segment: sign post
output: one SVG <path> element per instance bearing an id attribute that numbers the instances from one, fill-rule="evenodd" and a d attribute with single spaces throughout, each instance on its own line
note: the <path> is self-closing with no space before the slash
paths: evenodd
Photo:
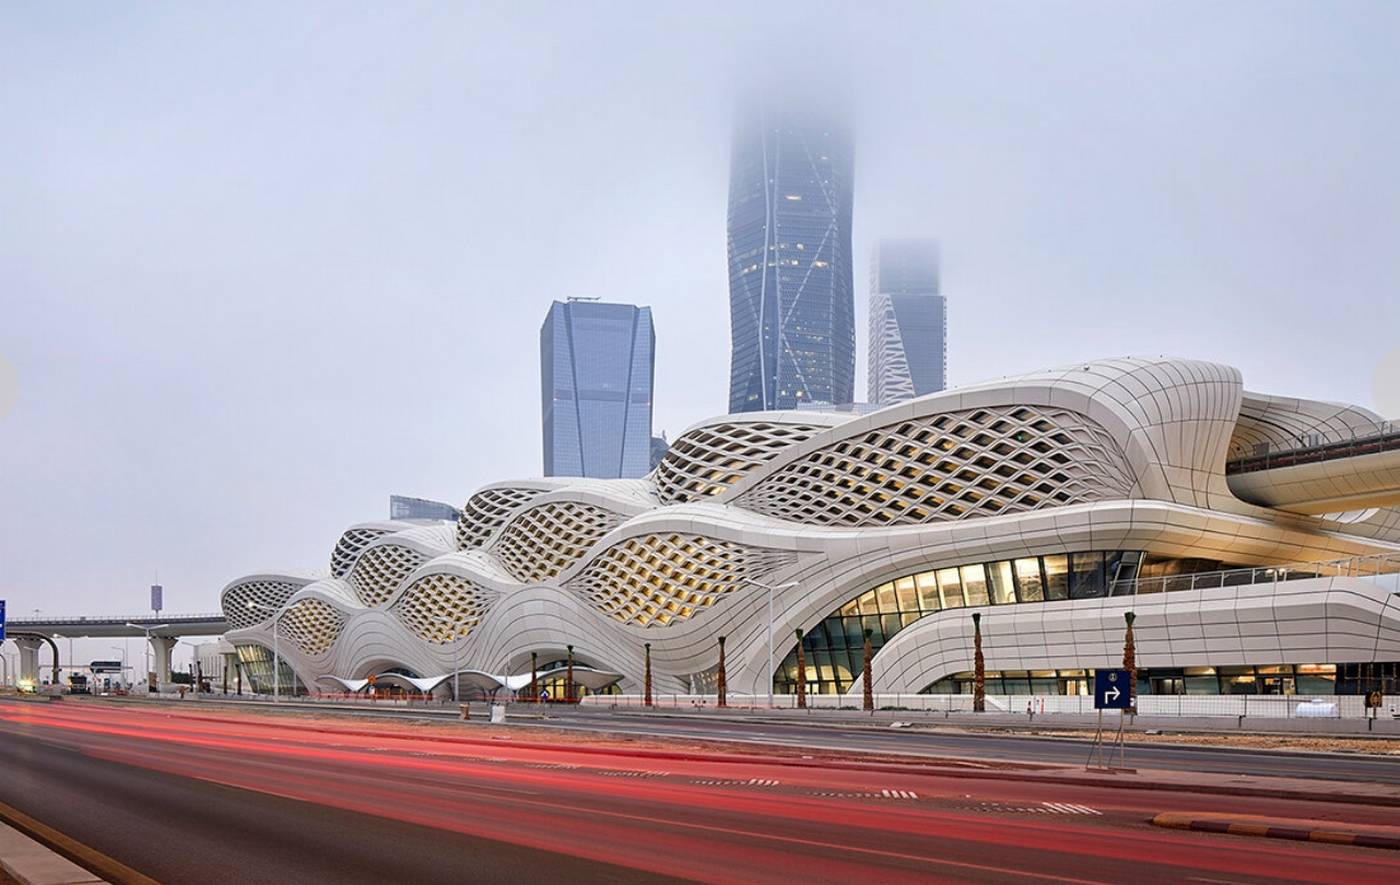
<path id="1" fill-rule="evenodd" d="M 5 600 L 0 599 L 0 642 L 4 641 L 6 637 L 5 629 L 6 623 L 6 613 Z"/>
<path id="2" fill-rule="evenodd" d="M 1132 707 L 1133 689 L 1131 671 L 1121 668 L 1096 670 L 1094 681 L 1094 706 L 1098 713 L 1098 725 L 1085 769 L 1096 767 L 1101 770 L 1112 770 L 1110 763 L 1113 746 L 1106 746 L 1103 737 L 1103 711 L 1107 709 L 1120 711 L 1119 726 L 1114 742 L 1118 751 L 1118 768 L 1122 770 L 1124 759 L 1124 712 Z M 1098 760 L 1097 767 L 1094 760 L 1097 754 Z"/>
<path id="3" fill-rule="evenodd" d="M 1365 698 L 1365 706 L 1370 714 L 1368 720 L 1368 731 L 1373 730 L 1374 723 L 1383 704 L 1383 695 L 1381 691 L 1377 690 L 1373 690 L 1368 692 Z M 3 638 L 3 625 L 0 623 L 0 638 Z M 4 606 L 1 601 L 0 606 Z M 0 609 L 1 614 L 4 609 Z"/>

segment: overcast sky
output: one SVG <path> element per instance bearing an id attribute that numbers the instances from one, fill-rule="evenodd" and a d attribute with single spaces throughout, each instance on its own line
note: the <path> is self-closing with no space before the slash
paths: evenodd
<path id="1" fill-rule="evenodd" d="M 1376 405 L 1376 368 L 1400 343 L 1400 3 L 990 3 L 969 3 L 721 4 L 640 3 L 6 3 L 0 10 L 0 590 L 13 612 L 140 612 L 157 571 L 171 611 L 214 610 L 223 584 L 253 570 L 325 566 L 333 542 L 348 523 L 385 517 L 390 492 L 461 502 L 480 484 L 540 472 L 538 329 L 552 299 L 574 295 L 651 305 L 657 326 L 656 429 L 675 433 L 726 408 L 729 344 L 724 218 L 732 97 L 763 58 L 823 68 L 848 81 L 857 113 L 856 248 L 858 391 L 864 391 L 866 267 L 877 236 L 940 237 L 949 305 L 949 374 L 952 385 L 1089 358 L 1146 352 L 1220 360 L 1242 368 L 1250 389 Z"/>

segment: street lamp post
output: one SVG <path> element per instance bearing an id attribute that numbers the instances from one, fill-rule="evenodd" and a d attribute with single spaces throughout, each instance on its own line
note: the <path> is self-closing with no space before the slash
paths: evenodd
<path id="1" fill-rule="evenodd" d="M 754 579 L 748 579 L 749 583 L 767 590 L 768 622 L 767 630 L 768 650 L 768 667 L 767 671 L 768 705 L 771 710 L 774 704 L 773 686 L 774 658 L 774 639 L 773 635 L 774 621 L 774 591 L 799 585 L 797 581 L 788 582 L 774 586 Z"/>
<path id="2" fill-rule="evenodd" d="M 121 678 L 123 683 L 129 684 L 129 679 L 127 659 L 127 649 L 125 643 L 121 647 L 113 646 L 109 647 L 113 650 L 118 650 L 122 652 L 122 674 Z"/>
<path id="3" fill-rule="evenodd" d="M 460 673 L 461 637 L 453 636 L 458 642 L 457 647 L 454 651 L 454 667 L 452 689 L 453 701 L 460 703 Z M 454 620 L 433 617 L 431 620 L 441 625 L 451 628 L 454 633 L 458 625 Z"/>
<path id="4" fill-rule="evenodd" d="M 280 703 L 280 620 L 288 610 L 287 606 L 279 607 L 272 607 L 249 601 L 247 604 L 250 609 L 257 609 L 273 613 L 274 653 L 274 703 Z"/>
<path id="5" fill-rule="evenodd" d="M 151 648 L 150 641 L 152 632 L 156 630 L 168 628 L 169 624 L 163 624 L 151 626 L 145 626 L 137 624 L 128 621 L 125 626 L 144 631 L 146 638 L 146 674 L 145 679 L 147 683 L 147 687 L 149 692 L 150 664 L 150 654 Z"/>

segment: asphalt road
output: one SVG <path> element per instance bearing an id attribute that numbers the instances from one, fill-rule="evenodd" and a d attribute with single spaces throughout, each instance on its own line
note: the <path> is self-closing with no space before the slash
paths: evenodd
<path id="1" fill-rule="evenodd" d="M 598 735 L 614 734 L 804 747 L 825 750 L 871 752 L 985 760 L 1010 760 L 1057 765 L 1084 765 L 1089 753 L 1091 734 L 1082 738 L 1035 736 L 1006 732 L 968 731 L 956 724 L 942 728 L 897 729 L 847 726 L 831 723 L 809 724 L 735 711 L 744 721 L 704 714 L 666 714 L 584 707 L 545 707 L 545 718 L 537 718 L 528 704 L 512 707 L 530 714 L 510 720 L 515 727 L 556 729 Z M 1311 753 L 1187 745 L 1133 743 L 1130 735 L 1124 763 L 1130 767 L 1225 774 L 1303 778 L 1400 785 L 1400 764 L 1393 756 Z M 409 708 L 335 707 L 316 705 L 323 713 L 354 718 L 395 718 L 438 721 L 445 717 Z M 485 717 L 485 705 L 475 705 L 473 716 Z"/>
<path id="2" fill-rule="evenodd" d="M 212 709 L 0 701 L 0 799 L 165 883 L 265 882 L 664 881 L 669 877 L 709 881 L 1004 881 L 1008 879 L 1090 882 L 1400 881 L 1400 859 L 1393 852 L 1155 829 L 1145 821 L 1158 811 L 1208 809 L 1217 812 L 1327 817 L 1382 824 L 1394 818 L 1394 809 L 1236 797 L 1209 797 L 1012 781 L 968 780 L 947 772 L 913 773 L 770 765 L 716 752 L 699 758 L 658 760 L 632 753 L 626 745 L 582 736 L 548 741 L 505 740 L 447 725 L 346 722 L 345 718 L 288 718 Z"/>
<path id="3" fill-rule="evenodd" d="M 1089 752 L 1090 739 L 1036 736 L 956 730 L 854 728 L 835 725 L 806 725 L 759 718 L 752 722 L 708 721 L 702 716 L 666 717 L 627 713 L 570 712 L 543 721 L 521 720 L 516 724 L 598 733 L 613 733 L 789 745 L 824 749 L 1034 762 L 1061 765 L 1084 765 Z M 1374 755 L 1350 755 L 1140 743 L 1128 743 L 1126 765 L 1142 768 L 1283 777 L 1314 778 L 1370 783 L 1400 783 L 1400 763 L 1393 757 Z"/>

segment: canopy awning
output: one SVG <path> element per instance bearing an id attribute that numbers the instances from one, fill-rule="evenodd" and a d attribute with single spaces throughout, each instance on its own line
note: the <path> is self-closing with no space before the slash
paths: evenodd
<path id="1" fill-rule="evenodd" d="M 475 688 L 487 692 L 493 692 L 504 688 L 512 692 L 517 692 L 528 687 L 531 681 L 531 674 L 494 674 L 479 670 L 462 670 L 457 673 L 460 686 Z M 376 684 L 387 684 L 428 693 L 453 679 L 453 673 L 448 673 L 427 677 L 411 677 L 395 672 L 385 672 L 372 677 Z M 600 670 L 585 666 L 575 666 L 572 671 L 575 684 L 597 692 L 622 680 L 623 674 Z M 370 678 L 354 679 L 324 674 L 316 680 L 333 682 L 348 692 L 360 692 L 370 685 Z M 541 679 L 564 676 L 565 668 L 556 668 L 538 673 Z"/>

